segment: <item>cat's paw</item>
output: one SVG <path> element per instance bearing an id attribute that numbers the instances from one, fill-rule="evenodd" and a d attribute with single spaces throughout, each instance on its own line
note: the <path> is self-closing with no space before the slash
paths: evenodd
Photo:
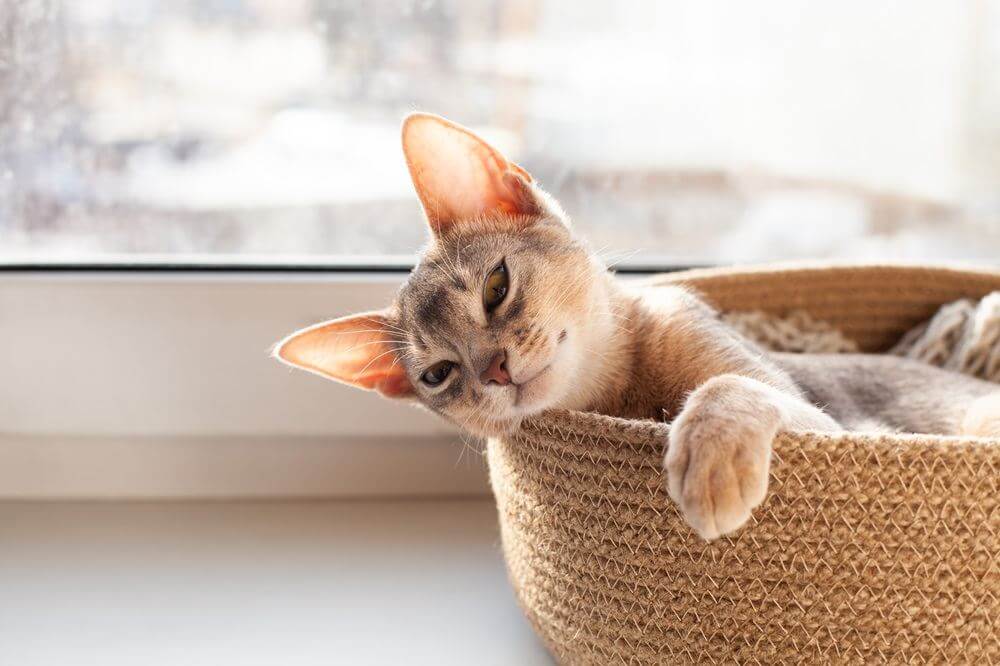
<path id="1" fill-rule="evenodd" d="M 668 491 L 688 523 L 704 539 L 711 540 L 736 530 L 748 520 L 753 510 L 766 496 L 772 442 L 781 421 L 781 411 L 738 377 L 719 377 L 706 383 L 691 395 L 682 411 L 671 425 L 665 463 Z"/>

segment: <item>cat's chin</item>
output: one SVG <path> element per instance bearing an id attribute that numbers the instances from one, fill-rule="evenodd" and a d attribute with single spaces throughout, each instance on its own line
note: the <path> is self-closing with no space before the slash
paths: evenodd
<path id="1" fill-rule="evenodd" d="M 512 435 L 519 430 L 523 421 L 523 417 L 516 416 L 502 421 L 493 421 L 487 425 L 481 426 L 481 431 L 473 433 L 477 435 L 488 438 L 498 438 Z"/>
<path id="2" fill-rule="evenodd" d="M 539 413 L 552 406 L 556 399 L 559 386 L 556 376 L 556 365 L 554 361 L 545 367 L 529 380 L 518 386 L 511 410 L 518 416 L 523 418 Z"/>
<path id="3" fill-rule="evenodd" d="M 551 407 L 547 404 L 533 408 L 519 410 L 502 419 L 491 420 L 489 423 L 480 423 L 477 435 L 487 437 L 501 437 L 513 435 L 520 429 L 524 421 L 532 417 L 540 414 Z"/>

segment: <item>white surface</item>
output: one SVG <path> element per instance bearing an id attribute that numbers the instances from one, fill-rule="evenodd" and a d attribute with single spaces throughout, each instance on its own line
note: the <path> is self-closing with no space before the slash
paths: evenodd
<path id="1" fill-rule="evenodd" d="M 410 501 L 388 502 L 184 503 L 0 503 L 0 663 L 22 666 L 75 664 L 212 665 L 396 664 L 549 664 L 549 659 L 517 608 L 501 562 L 494 505 L 487 501 Z"/>
<path id="2" fill-rule="evenodd" d="M 290 435 L 294 436 L 452 434 L 454 429 L 426 412 L 286 367 L 270 357 L 272 345 L 299 327 L 389 303 L 405 276 L 396 274 L 100 273 L 25 273 L 5 274 L 0 281 L 0 405 L 0 433 L 83 436 Z"/>

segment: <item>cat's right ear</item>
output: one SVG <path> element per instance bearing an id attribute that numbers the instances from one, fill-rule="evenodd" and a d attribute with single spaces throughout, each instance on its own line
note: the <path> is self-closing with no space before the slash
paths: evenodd
<path id="1" fill-rule="evenodd" d="M 398 353 L 402 345 L 398 343 L 397 329 L 385 312 L 369 312 L 320 323 L 295 332 L 276 345 L 273 355 L 285 364 L 312 372 L 326 378 L 367 390 L 375 390 L 387 397 L 406 397 L 413 394 L 413 387 L 402 366 Z"/>
<path id="2" fill-rule="evenodd" d="M 484 217 L 494 217 L 522 225 L 543 212 L 544 204 L 527 171 L 506 159 L 499 151 L 468 129 L 436 115 L 424 113 L 413 113 L 404 120 L 402 131 L 403 149 L 410 175 L 432 231 L 437 235 L 447 234 L 456 225 L 468 220 Z"/>

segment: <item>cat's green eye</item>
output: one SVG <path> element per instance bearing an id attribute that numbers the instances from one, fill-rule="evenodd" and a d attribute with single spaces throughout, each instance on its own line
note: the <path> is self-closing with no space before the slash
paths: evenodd
<path id="1" fill-rule="evenodd" d="M 455 365 L 452 361 L 442 361 L 430 367 L 423 374 L 420 379 L 426 384 L 430 386 L 435 386 L 440 384 L 446 379 L 453 369 Z"/>
<path id="2" fill-rule="evenodd" d="M 483 290 L 483 301 L 486 311 L 490 312 L 502 303 L 507 294 L 509 282 L 508 275 L 505 263 L 501 262 L 490 274 L 486 279 Z"/>

